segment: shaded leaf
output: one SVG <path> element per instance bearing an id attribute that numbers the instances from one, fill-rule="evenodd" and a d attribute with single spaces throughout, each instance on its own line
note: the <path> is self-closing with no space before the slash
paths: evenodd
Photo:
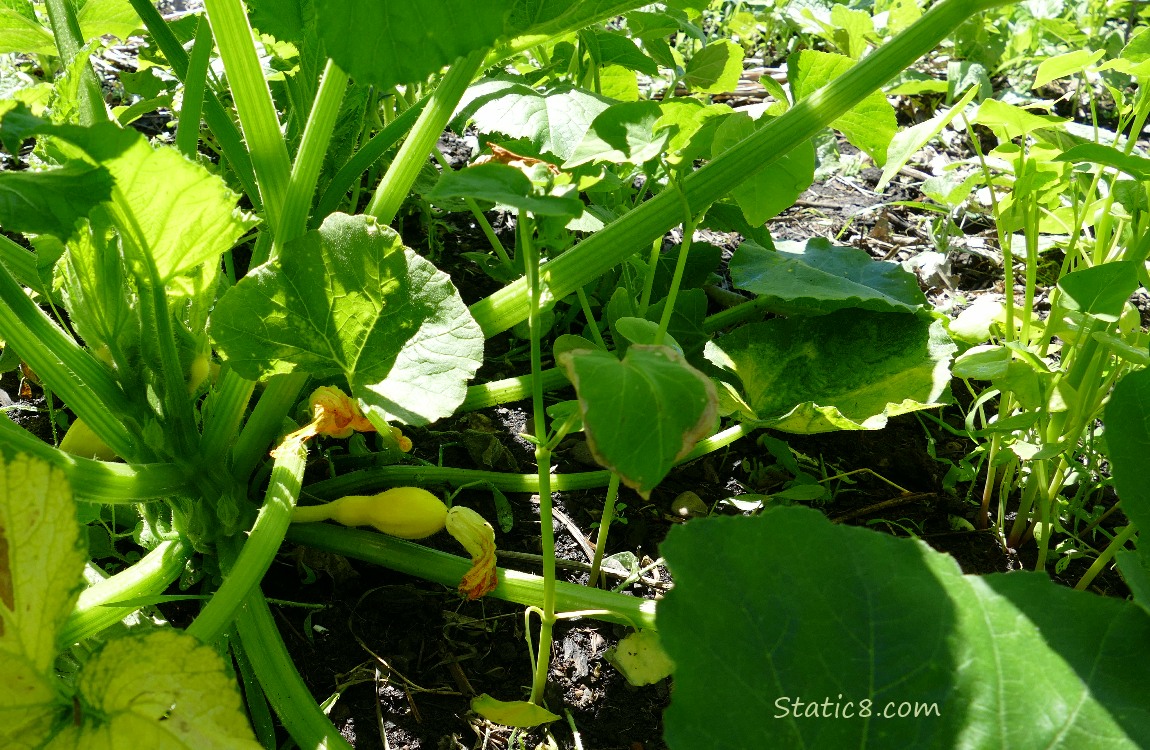
<path id="1" fill-rule="evenodd" d="M 664 128 L 657 133 L 653 130 L 662 113 L 659 103 L 651 101 L 616 103 L 596 116 L 582 140 L 562 167 L 568 169 L 592 161 L 605 161 L 616 163 L 642 164 L 658 157 L 663 153 L 671 133 Z"/>
<path id="2" fill-rule="evenodd" d="M 111 198 L 113 180 L 107 169 L 75 159 L 58 168 L 36 172 L 28 171 L 0 173 L 0 225 L 9 231 L 53 235 L 65 240 L 73 234 L 77 222 L 88 214 L 94 206 Z"/>
<path id="3" fill-rule="evenodd" d="M 1078 311 L 1107 322 L 1116 322 L 1121 315 L 1125 304 L 1139 285 L 1137 264 L 1133 261 L 1115 261 L 1076 271 L 1063 275 L 1056 284 L 1064 296 L 1059 301 L 1068 309 Z"/>
<path id="4" fill-rule="evenodd" d="M 527 211 L 538 216 L 576 216 L 582 212 L 584 206 L 577 196 L 537 195 L 530 179 L 518 168 L 501 163 L 489 162 L 467 167 L 457 171 L 446 171 L 432 190 L 425 194 L 426 198 L 434 202 L 438 200 L 469 197 L 479 200 L 489 201 Z"/>
<path id="5" fill-rule="evenodd" d="M 794 242 L 778 242 L 775 252 L 751 243 L 743 243 L 735 252 L 729 265 L 733 286 L 771 299 L 770 309 L 783 314 L 820 315 L 844 308 L 859 308 L 881 312 L 916 312 L 926 306 L 926 299 L 915 277 L 897 264 L 873 260 L 867 252 L 853 248 L 833 245 L 826 238 L 812 238 L 804 246 Z"/>
<path id="6" fill-rule="evenodd" d="M 222 297 L 211 317 L 211 333 L 217 347 L 240 375 L 254 380 L 299 368 L 321 378 L 342 375 L 377 428 L 384 421 L 398 420 L 408 424 L 426 424 L 452 413 L 465 397 L 466 383 L 481 365 L 483 336 L 448 277 L 404 245 L 393 230 L 365 216 L 330 215 L 319 228 L 288 244 L 280 257 L 253 270 Z"/>
<path id="7" fill-rule="evenodd" d="M 762 426 L 797 433 L 813 433 L 845 429 L 880 429 L 890 416 L 938 405 L 948 392 L 950 359 L 956 347 L 946 335 L 942 324 L 914 316 L 849 309 L 814 318 L 777 319 L 746 325 L 706 346 L 706 359 L 740 380 L 742 398 L 750 410 L 745 418 Z"/>
<path id="8" fill-rule="evenodd" d="M 577 350 L 559 355 L 559 364 L 575 386 L 590 450 L 600 464 L 620 474 L 622 481 L 645 498 L 670 470 L 676 460 L 690 452 L 698 440 L 708 435 L 717 422 L 717 396 L 712 381 L 689 365 L 681 355 L 669 347 L 633 344 L 621 362 L 610 352 Z"/>
<path id="9" fill-rule="evenodd" d="M 663 646 L 676 665 L 674 698 L 665 715 L 665 739 L 672 750 L 767 747 L 852 748 L 857 747 L 1136 748 L 1150 741 L 1145 672 L 1136 666 L 1150 656 L 1150 618 L 1134 604 L 1068 590 L 1035 573 L 964 576 L 954 559 L 921 543 L 830 523 L 820 514 L 806 508 L 784 507 L 750 518 L 703 518 L 673 528 L 661 548 L 677 584 L 659 605 L 658 620 Z"/>

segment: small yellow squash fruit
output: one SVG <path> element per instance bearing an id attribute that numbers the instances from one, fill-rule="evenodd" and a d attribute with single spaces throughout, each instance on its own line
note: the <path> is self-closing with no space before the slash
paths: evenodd
<path id="1" fill-rule="evenodd" d="M 445 527 L 448 509 L 438 497 L 424 489 L 413 487 L 397 487 L 372 495 L 352 495 L 343 497 L 324 505 L 297 507 L 293 513 L 293 522 L 312 522 L 332 520 L 347 526 L 371 526 L 386 534 L 405 539 L 420 539 L 433 535 Z"/>
<path id="2" fill-rule="evenodd" d="M 61 442 L 59 446 L 60 450 L 70 454 L 84 458 L 90 458 L 105 461 L 114 461 L 117 455 L 81 419 L 77 418 L 72 423 Z"/>

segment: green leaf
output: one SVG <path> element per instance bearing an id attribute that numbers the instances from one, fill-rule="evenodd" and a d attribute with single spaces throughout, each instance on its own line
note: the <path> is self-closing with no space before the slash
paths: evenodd
<path id="1" fill-rule="evenodd" d="M 859 308 L 881 312 L 916 312 L 926 306 L 926 299 L 914 276 L 897 264 L 873 260 L 866 251 L 833 245 L 826 238 L 812 238 L 804 247 L 794 242 L 779 242 L 775 252 L 751 243 L 739 245 L 729 264 L 732 282 L 735 287 L 772 299 L 770 306 L 773 311 L 790 315 L 820 315 L 844 308 Z"/>
<path id="2" fill-rule="evenodd" d="M 689 365 L 681 355 L 667 346 L 636 345 L 629 346 L 622 362 L 610 352 L 579 350 L 559 354 L 559 363 L 575 387 L 591 452 L 600 464 L 618 473 L 624 483 L 645 498 L 666 475 L 677 460 L 691 451 L 698 440 L 709 435 L 717 420 L 717 395 L 711 380 Z"/>
<path id="3" fill-rule="evenodd" d="M 377 2 L 373 0 L 315 0 L 319 36 L 334 61 L 350 76 L 360 83 L 374 85 L 385 91 L 398 84 L 420 82 L 457 59 L 474 51 L 492 46 L 504 34 L 507 20 L 516 3 L 511 0 L 426 0 L 415 3 Z"/>
<path id="4" fill-rule="evenodd" d="M 1115 559 L 1119 570 L 1131 593 L 1133 601 L 1143 608 L 1150 615 L 1150 554 L 1146 552 L 1146 547 L 1142 546 L 1136 551 L 1123 549 L 1116 552 Z"/>
<path id="5" fill-rule="evenodd" d="M 446 171 L 432 190 L 425 194 L 425 198 L 433 202 L 446 199 L 467 197 L 496 203 L 527 211 L 538 216 L 576 216 L 583 212 L 583 205 L 577 196 L 537 195 L 530 179 L 518 168 L 501 163 L 490 162 L 467 167 L 457 171 Z"/>
<path id="6" fill-rule="evenodd" d="M 952 107 L 923 122 L 896 133 L 889 144 L 886 163 L 879 181 L 875 188 L 876 192 L 882 192 L 891 179 L 905 166 L 908 160 L 946 127 L 954 118 L 960 114 L 979 92 L 978 86 L 971 86 L 960 100 Z"/>
<path id="7" fill-rule="evenodd" d="M 204 263 L 215 263 L 253 223 L 236 209 L 238 196 L 230 191 L 222 179 L 199 164 L 188 160 L 174 148 L 163 146 L 153 147 L 141 133 L 130 129 L 122 129 L 110 123 L 103 123 L 92 127 L 54 126 L 43 130 L 78 146 L 115 177 L 118 210 L 128 213 L 122 223 L 137 230 L 135 239 L 153 259 L 162 281 L 166 282 Z"/>
<path id="8" fill-rule="evenodd" d="M 956 348 L 946 335 L 942 324 L 914 316 L 849 309 L 814 318 L 777 319 L 746 325 L 706 346 L 706 359 L 740 380 L 744 400 L 754 413 L 746 415 L 757 424 L 795 433 L 813 433 L 844 429 L 880 429 L 891 416 L 938 405 L 948 392 L 950 359 Z"/>
<path id="9" fill-rule="evenodd" d="M 1042 573 L 964 576 L 954 559 L 917 542 L 830 523 L 814 510 L 785 506 L 751 518 L 702 518 L 672 529 L 661 549 L 677 582 L 658 607 L 658 624 L 663 646 L 676 665 L 674 695 L 665 716 L 665 739 L 671 750 L 776 747 L 843 748 L 865 747 L 1136 748 L 1150 742 L 1146 671 L 1137 667 L 1150 657 L 1150 618 L 1134 604 L 1073 591 L 1055 585 Z"/>
<path id="10" fill-rule="evenodd" d="M 687 64 L 682 82 L 695 93 L 722 93 L 736 90 L 742 72 L 744 52 L 741 46 L 728 39 L 719 38 L 697 52 Z"/>
<path id="11" fill-rule="evenodd" d="M 622 33 L 603 29 L 589 28 L 580 33 L 580 39 L 591 56 L 599 66 L 617 65 L 652 76 L 658 75 L 658 66 L 655 61 L 642 52 L 632 39 Z"/>
<path id="12" fill-rule="evenodd" d="M 1074 146 L 1055 157 L 1052 161 L 1078 163 L 1091 163 L 1113 167 L 1124 172 L 1141 181 L 1150 180 L 1150 159 L 1128 154 L 1112 147 L 1093 143 L 1085 143 Z"/>
<path id="13" fill-rule="evenodd" d="M 888 147 L 898 128 L 894 110 L 880 89 L 869 94 L 858 104 L 831 125 L 838 130 L 854 145 L 869 154 L 880 167 L 886 162 Z M 793 98 L 796 102 L 808 96 L 826 84 L 842 75 L 855 64 L 851 58 L 836 54 L 809 50 L 804 50 L 788 57 L 788 76 Z"/>
<path id="14" fill-rule="evenodd" d="M 230 677 L 216 648 L 180 631 L 159 630 L 139 635 L 130 635 L 111 640 L 85 662 L 78 685 L 78 701 L 84 722 L 79 726 L 69 726 L 52 740 L 48 748 L 117 748 L 124 737 L 130 737 L 142 747 L 220 750 L 260 748 L 245 715 L 234 678 Z"/>
<path id="15" fill-rule="evenodd" d="M 656 133 L 655 127 L 663 113 L 658 102 L 651 101 L 627 102 L 613 105 L 596 116 L 580 143 L 562 167 L 568 169 L 593 161 L 602 161 L 639 165 L 656 158 L 662 154 L 671 135 L 669 130 L 663 129 Z"/>
<path id="16" fill-rule="evenodd" d="M 492 722 L 506 726 L 525 728 L 537 726 L 559 720 L 559 716 L 538 705 L 525 701 L 500 701 L 485 693 L 472 699 L 471 704 L 471 709 L 484 718 Z"/>
<path id="17" fill-rule="evenodd" d="M 1146 458 L 1150 453 L 1150 370 L 1139 370 L 1126 374 L 1114 388 L 1104 412 L 1107 448 L 1116 489 L 1127 517 L 1137 525 L 1144 535 L 1150 527 L 1150 477 L 1146 472 Z"/>
<path id="18" fill-rule="evenodd" d="M 311 0 L 249 0 L 245 4 L 249 10 L 250 23 L 262 33 L 268 34 L 281 41 L 290 42 L 299 46 L 309 34 L 314 34 L 316 30 L 316 12 L 315 3 Z"/>
<path id="19" fill-rule="evenodd" d="M 82 574 L 86 559 L 81 542 L 71 488 L 61 470 L 50 467 L 46 462 L 4 449 L 0 451 L 0 664 L 4 664 L 4 679 L 0 680 L 0 747 L 36 746 L 36 738 L 46 738 L 65 707 L 54 683 L 59 629 L 74 607 L 82 586 Z"/>
<path id="20" fill-rule="evenodd" d="M 1044 59 L 1038 66 L 1032 88 L 1039 88 L 1054 80 L 1084 72 L 1098 62 L 1105 54 L 1105 50 L 1092 51 L 1083 49 L 1079 49 Z"/>
<path id="21" fill-rule="evenodd" d="M 319 228 L 286 245 L 281 256 L 253 270 L 222 297 L 211 317 L 211 333 L 217 347 L 240 375 L 253 380 L 299 368 L 321 378 L 343 375 L 370 417 L 421 425 L 451 414 L 464 398 L 467 382 L 482 364 L 482 335 L 448 277 L 404 245 L 394 231 L 363 216 L 336 214 L 329 216 Z"/>
<path id="22" fill-rule="evenodd" d="M 453 126 L 460 133 L 468 122 L 473 123 L 482 135 L 501 133 L 513 139 L 526 138 L 541 153 L 550 153 L 562 160 L 569 158 L 589 128 L 592 120 L 614 102 L 590 92 L 568 86 L 563 86 L 541 92 L 518 82 L 494 79 L 473 84 L 467 91 L 453 119 Z"/>
<path id="23" fill-rule="evenodd" d="M 795 201 L 813 182 L 815 166 L 815 151 L 812 143 L 807 141 L 740 184 L 731 193 L 750 225 L 761 226 L 768 220 L 792 205 Z M 735 113 L 723 119 L 717 126 L 712 143 L 712 157 L 716 157 L 751 135 L 763 124 L 767 122 L 766 117 L 758 125 L 746 113 Z"/>
<path id="24" fill-rule="evenodd" d="M 1058 288 L 1064 296 L 1060 300 L 1061 304 L 1068 309 L 1082 312 L 1103 321 L 1112 323 L 1118 320 L 1126 303 L 1139 285 L 1137 264 L 1133 261 L 1116 261 L 1068 273 L 1059 279 Z"/>
<path id="25" fill-rule="evenodd" d="M 81 29 L 81 36 L 86 41 L 110 34 L 124 41 L 135 31 L 145 27 L 128 0 L 85 0 L 78 3 L 78 19 Z"/>
<path id="26" fill-rule="evenodd" d="M 112 192 L 113 180 L 107 169 L 89 164 L 81 160 L 72 160 L 58 168 L 36 172 L 28 171 L 0 173 L 0 224 L 8 231 L 53 235 L 65 240 L 73 234 L 77 222 L 86 216 L 94 206 L 109 199 Z"/>
<path id="27" fill-rule="evenodd" d="M 50 32 L 34 20 L 29 18 L 12 8 L 0 8 L 0 54 L 18 53 L 23 54 L 57 55 L 55 41 Z"/>
<path id="28" fill-rule="evenodd" d="M 1049 128 L 1066 123 L 1065 119 L 1049 115 L 1037 115 L 1016 106 L 993 99 L 987 99 L 980 104 L 977 114 L 972 121 L 990 128 L 1001 141 L 1009 141 L 1040 129 Z"/>

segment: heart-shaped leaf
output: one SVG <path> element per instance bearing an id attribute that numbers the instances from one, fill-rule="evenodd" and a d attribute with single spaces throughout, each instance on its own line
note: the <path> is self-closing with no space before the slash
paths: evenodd
<path id="1" fill-rule="evenodd" d="M 624 483 L 645 498 L 666 475 L 678 459 L 690 452 L 697 441 L 711 432 L 717 421 L 717 394 L 711 380 L 688 364 L 682 355 L 669 347 L 632 344 L 621 362 L 610 352 L 575 350 L 559 355 L 559 363 L 575 386 L 582 413 L 590 450 L 600 464 L 618 473 Z"/>
<path id="2" fill-rule="evenodd" d="M 254 380 L 300 368 L 318 377 L 344 376 L 372 422 L 397 420 L 407 424 L 427 424 L 452 413 L 465 397 L 466 383 L 482 363 L 483 336 L 448 277 L 401 243 L 395 232 L 368 217 L 331 214 L 321 227 L 286 245 L 281 256 L 252 271 L 222 297 L 211 317 L 211 333 L 218 349 L 239 374 Z"/>

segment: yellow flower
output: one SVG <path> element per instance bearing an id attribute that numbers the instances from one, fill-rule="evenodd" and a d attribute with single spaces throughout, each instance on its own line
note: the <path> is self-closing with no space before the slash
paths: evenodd
<path id="1" fill-rule="evenodd" d="M 273 456 L 292 445 L 297 445 L 317 435 L 326 435 L 336 438 L 345 438 L 351 436 L 355 431 L 366 432 L 376 431 L 375 426 L 365 417 L 355 401 L 336 386 L 323 386 L 316 389 L 309 398 L 309 405 L 314 419 L 309 424 L 286 436 L 279 447 L 272 451 Z M 396 441 L 403 452 L 411 451 L 411 441 L 407 438 L 395 427 L 389 427 L 390 436 Z"/>
<path id="2" fill-rule="evenodd" d="M 498 583 L 497 574 L 494 531 L 490 524 L 474 511 L 463 506 L 454 506 L 447 512 L 446 525 L 448 532 L 465 547 L 472 557 L 472 567 L 464 576 L 459 585 L 459 591 L 472 600 L 482 597 L 494 589 Z"/>

